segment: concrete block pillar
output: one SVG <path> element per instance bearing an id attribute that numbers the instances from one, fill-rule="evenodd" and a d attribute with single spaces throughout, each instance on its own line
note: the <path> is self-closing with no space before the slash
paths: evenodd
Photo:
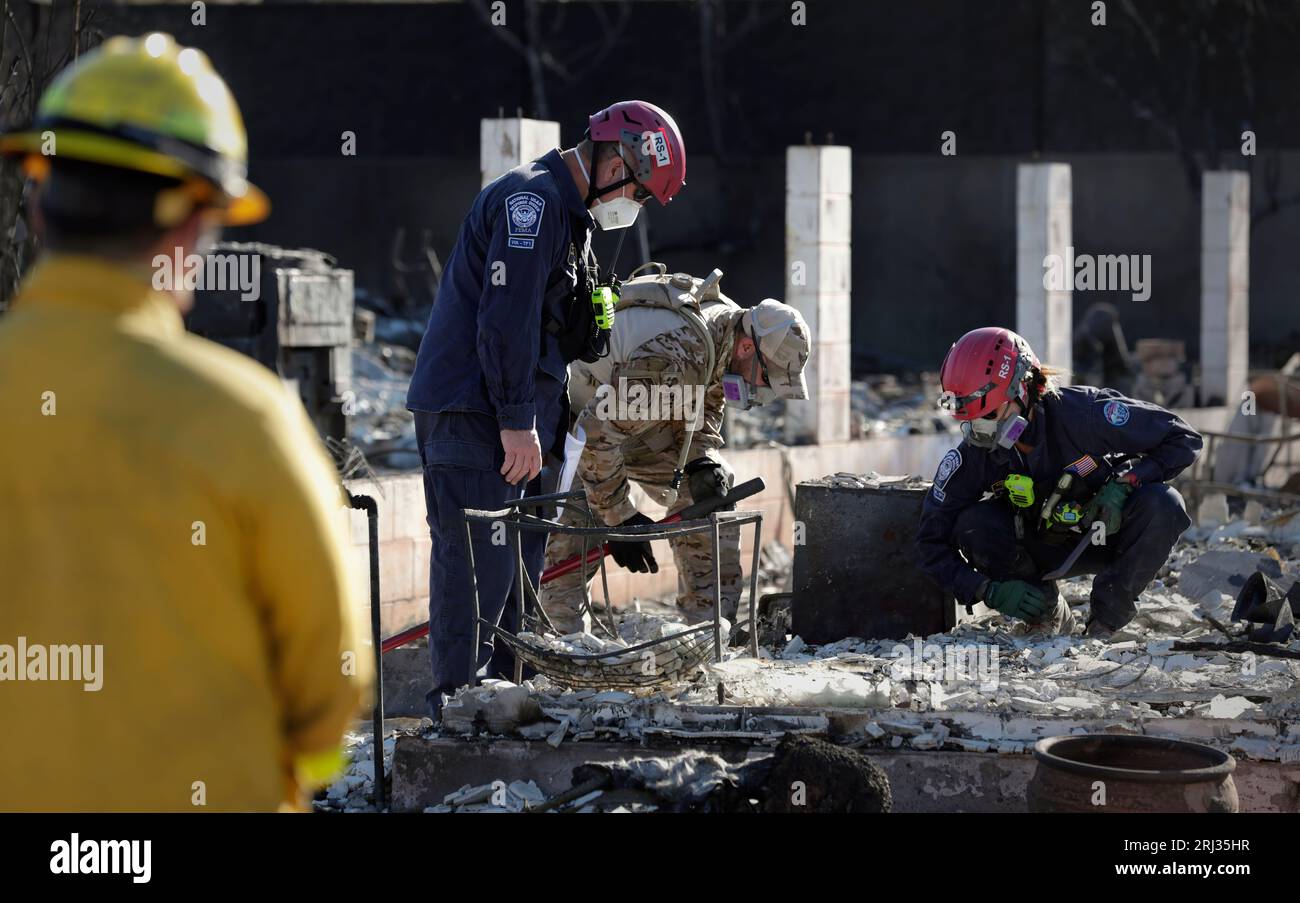
<path id="1" fill-rule="evenodd" d="M 1203 173 L 1202 208 L 1200 367 L 1202 400 L 1237 405 L 1248 378 L 1250 194 L 1250 175 L 1244 172 L 1217 171 Z"/>
<path id="2" fill-rule="evenodd" d="M 794 146 L 787 148 L 786 221 L 786 302 L 800 311 L 811 329 L 811 356 L 805 371 L 810 399 L 787 402 L 786 431 L 788 441 L 843 441 L 849 439 L 850 417 L 851 331 L 850 327 L 851 213 L 851 148 L 843 146 Z"/>
<path id="3" fill-rule="evenodd" d="M 1028 341 L 1042 362 L 1067 369 L 1072 368 L 1072 297 L 1073 275 L 1071 166 L 1059 163 L 1018 164 L 1016 209 L 1017 241 L 1016 330 Z M 1056 281 L 1047 278 L 1053 264 L 1060 279 Z"/>
<path id="4" fill-rule="evenodd" d="M 519 165 L 537 158 L 560 144 L 559 122 L 529 119 L 520 117 L 481 119 L 480 162 L 481 186 L 485 186 L 502 174 Z"/>

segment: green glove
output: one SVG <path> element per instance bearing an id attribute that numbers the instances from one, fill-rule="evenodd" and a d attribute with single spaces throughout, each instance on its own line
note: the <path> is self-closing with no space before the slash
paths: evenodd
<path id="1" fill-rule="evenodd" d="M 1003 614 L 1032 622 L 1040 620 L 1048 613 L 1049 609 L 1055 609 L 1056 599 L 1049 601 L 1043 591 L 1024 581 L 1013 580 L 991 582 L 984 595 L 985 603 Z"/>
<path id="2" fill-rule="evenodd" d="M 1128 497 L 1134 488 L 1130 483 L 1112 480 L 1104 485 L 1084 509 L 1083 514 L 1084 529 L 1091 529 L 1091 525 L 1097 521 L 1102 521 L 1107 536 L 1117 533 L 1122 525 L 1124 507 Z"/>

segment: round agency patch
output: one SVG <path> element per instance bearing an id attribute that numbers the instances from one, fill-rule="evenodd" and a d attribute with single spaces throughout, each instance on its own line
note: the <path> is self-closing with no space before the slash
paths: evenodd
<path id="1" fill-rule="evenodd" d="M 1130 412 L 1128 407 L 1124 403 L 1116 401 L 1110 401 L 1105 404 L 1104 409 L 1104 415 L 1106 420 L 1111 424 L 1118 427 L 1124 426 L 1130 420 Z"/>
<path id="2" fill-rule="evenodd" d="M 960 452 L 956 449 L 952 449 L 943 458 L 938 468 L 934 483 L 935 487 L 943 489 L 951 476 L 960 466 L 962 461 Z"/>

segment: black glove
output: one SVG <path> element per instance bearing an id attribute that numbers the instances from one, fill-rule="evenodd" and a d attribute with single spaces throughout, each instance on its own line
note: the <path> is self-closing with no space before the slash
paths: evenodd
<path id="1" fill-rule="evenodd" d="M 699 502 L 709 498 L 724 497 L 730 492 L 734 482 L 734 474 L 722 463 L 707 457 L 700 457 L 688 463 L 683 471 L 689 479 L 688 485 L 693 502 Z M 725 506 L 719 510 L 734 510 L 734 503 L 729 506 Z"/>
<path id="2" fill-rule="evenodd" d="M 611 539 L 609 543 L 611 555 L 619 566 L 633 572 L 642 572 L 657 573 L 658 569 L 649 540 L 620 539 Z M 627 527 L 649 525 L 654 523 L 650 518 L 638 512 L 618 526 Z"/>

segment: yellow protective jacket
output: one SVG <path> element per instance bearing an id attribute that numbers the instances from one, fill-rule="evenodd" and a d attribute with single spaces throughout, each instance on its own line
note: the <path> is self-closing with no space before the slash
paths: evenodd
<path id="1" fill-rule="evenodd" d="M 294 764 L 329 757 L 358 708 L 370 673 L 352 625 L 342 490 L 301 405 L 267 369 L 233 351 L 187 334 L 172 297 L 151 290 L 148 269 L 136 272 L 90 257 L 55 255 L 39 264 L 0 323 L 0 725 L 0 810 L 270 810 L 303 806 Z"/>

